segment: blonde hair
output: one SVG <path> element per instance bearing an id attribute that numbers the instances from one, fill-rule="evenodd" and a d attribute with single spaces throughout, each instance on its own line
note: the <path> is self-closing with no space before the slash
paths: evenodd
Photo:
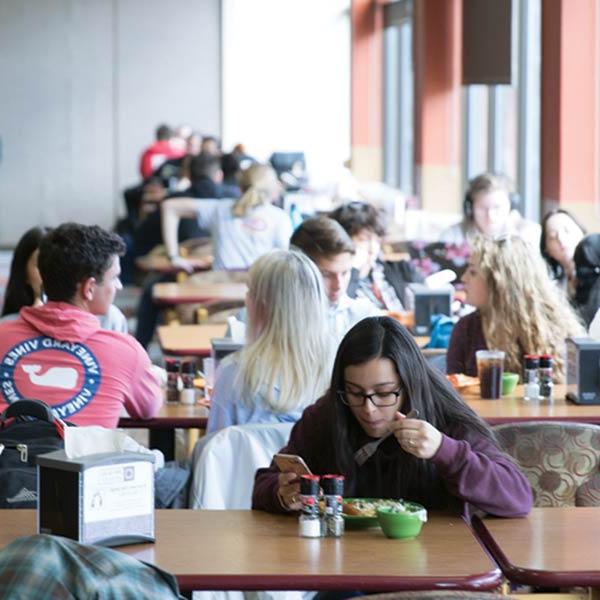
<path id="1" fill-rule="evenodd" d="M 551 353 L 554 358 L 554 373 L 556 381 L 562 381 L 565 373 L 564 356 L 564 341 L 566 337 L 586 334 L 574 311 L 561 298 L 558 290 L 551 280 L 543 261 L 536 249 L 531 247 L 520 237 L 510 236 L 494 239 L 481 236 L 475 242 L 471 261 L 484 277 L 488 291 L 488 302 L 486 307 L 480 309 L 484 334 L 488 347 L 505 351 L 505 370 L 521 373 L 523 354 Z"/>
<path id="2" fill-rule="evenodd" d="M 240 351 L 238 379 L 247 401 L 258 394 L 264 398 L 265 406 L 275 413 L 281 413 L 303 407 L 315 401 L 327 388 L 332 356 L 327 317 L 327 302 L 321 277 L 315 265 L 307 256 L 297 251 L 274 250 L 259 258 L 252 266 L 249 272 L 249 287 L 248 296 L 253 308 L 249 313 L 248 332 L 249 336 L 248 345 Z"/>
<path id="3" fill-rule="evenodd" d="M 253 164 L 247 169 L 241 172 L 239 179 L 239 183 L 242 191 L 242 195 L 232 208 L 232 214 L 236 217 L 244 217 L 254 208 L 261 205 L 270 203 L 278 191 L 279 187 L 277 176 L 273 168 L 267 165 L 257 164 Z"/>

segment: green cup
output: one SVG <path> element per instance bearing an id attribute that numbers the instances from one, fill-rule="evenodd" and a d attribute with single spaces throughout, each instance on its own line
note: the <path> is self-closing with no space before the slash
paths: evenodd
<path id="1" fill-rule="evenodd" d="M 402 539 L 414 538 L 420 534 L 423 524 L 427 519 L 427 512 L 425 508 L 420 505 L 414 503 L 410 503 L 406 512 L 399 512 L 387 507 L 377 509 L 377 517 L 380 525 L 384 533 L 388 538 Z"/>
<path id="2" fill-rule="evenodd" d="M 512 394 L 517 386 L 519 379 L 519 374 L 509 372 L 505 372 L 502 376 L 502 394 L 503 396 Z"/>

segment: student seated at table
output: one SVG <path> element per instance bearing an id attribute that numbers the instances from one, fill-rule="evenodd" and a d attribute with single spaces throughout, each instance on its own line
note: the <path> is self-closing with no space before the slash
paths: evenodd
<path id="1" fill-rule="evenodd" d="M 250 269 L 246 302 L 247 314 L 246 347 L 225 358 L 218 369 L 210 410 L 207 433 L 228 426 L 256 422 L 286 422 L 298 420 L 303 409 L 326 389 L 332 349 L 327 329 L 327 304 L 321 276 L 310 259 L 298 251 L 273 250 L 256 261 Z"/>
<path id="2" fill-rule="evenodd" d="M 352 299 L 347 294 L 355 251 L 353 242 L 338 222 L 330 218 L 322 216 L 305 220 L 294 232 L 290 241 L 291 246 L 300 249 L 313 260 L 322 275 L 329 304 L 329 330 L 334 335 L 336 344 L 351 326 L 365 317 L 377 315 L 381 312 L 371 301 L 365 298 Z"/>
<path id="3" fill-rule="evenodd" d="M 42 281 L 38 266 L 39 245 L 51 229 L 43 227 L 35 227 L 28 230 L 20 239 L 15 248 L 11 262 L 4 303 L 0 322 L 17 319 L 20 309 L 27 306 L 39 306 L 43 304 Z M 107 313 L 98 316 L 102 328 L 123 333 L 128 333 L 127 320 L 121 311 L 112 303 Z"/>
<path id="4" fill-rule="evenodd" d="M 532 493 L 528 481 L 509 457 L 498 448 L 491 430 L 461 399 L 442 375 L 427 363 L 410 333 L 393 318 L 377 317 L 362 320 L 346 334 L 338 350 L 328 392 L 305 411 L 291 432 L 289 443 L 280 452 L 300 455 L 315 475 L 337 473 L 345 476 L 345 496 L 352 497 L 398 498 L 420 503 L 429 509 L 449 509 L 465 513 L 467 504 L 497 516 L 514 517 L 527 515 L 532 505 Z M 253 494 L 253 508 L 276 512 L 300 510 L 299 483 L 295 473 L 280 473 L 276 466 L 257 470 Z M 389 433 L 393 432 L 361 467 L 357 465 L 352 455 L 364 445 Z M 418 410 L 418 417 L 405 417 L 412 410 Z"/>
<path id="5" fill-rule="evenodd" d="M 551 276 L 568 297 L 572 299 L 575 294 L 575 272 L 574 255 L 576 246 L 587 233 L 571 213 L 563 209 L 555 209 L 546 214 L 541 223 L 542 231 L 540 241 L 540 251 L 548 266 Z"/>
<path id="6" fill-rule="evenodd" d="M 97 317 L 108 311 L 117 290 L 121 288 L 119 257 L 124 251 L 124 243 L 117 235 L 106 232 L 99 227 L 67 223 L 56 228 L 46 235 L 40 244 L 38 265 L 48 302 L 41 306 L 21 308 L 18 319 L 0 324 L 0 410 L 4 410 L 7 404 L 23 398 L 42 398 L 60 417 L 79 425 L 98 425 L 115 428 L 124 407 L 132 417 L 141 419 L 153 417 L 162 405 L 162 393 L 148 356 L 132 336 L 102 329 Z"/>
<path id="7" fill-rule="evenodd" d="M 195 217 L 200 228 L 210 230 L 213 244 L 214 261 L 213 268 L 217 270 L 239 270 L 248 269 L 257 258 L 274 248 L 287 249 L 291 232 L 291 223 L 287 213 L 272 204 L 278 197 L 280 189 L 275 171 L 266 165 L 254 164 L 242 173 L 240 182 L 242 193 L 240 200 L 208 200 L 200 201 L 189 198 L 167 199 L 162 205 L 163 240 L 166 246 L 168 255 L 172 262 L 184 269 L 191 271 L 191 264 L 178 256 L 177 229 L 181 217 Z"/>
<path id="8" fill-rule="evenodd" d="M 564 353 L 564 341 L 566 337 L 583 334 L 584 330 L 575 313 L 554 285 L 540 256 L 521 237 L 508 236 L 494 240 L 482 237 L 475 242 L 473 253 L 462 279 L 465 285 L 466 302 L 478 309 L 459 320 L 453 330 L 447 354 L 447 372 L 477 376 L 476 351 L 482 349 L 496 349 L 505 351 L 504 371 L 521 373 L 524 354 L 551 353 L 554 358 L 554 371 L 555 381 L 562 382 L 565 376 Z"/>
<path id="9" fill-rule="evenodd" d="M 461 222 L 450 227 L 441 233 L 439 241 L 455 245 L 472 244 L 478 235 L 491 236 L 503 234 L 513 234 L 521 237 L 537 248 L 539 244 L 540 234 L 540 225 L 523 218 L 517 209 L 517 198 L 514 194 L 512 183 L 505 175 L 493 173 L 483 173 L 470 181 L 463 204 L 463 218 Z"/>
<path id="10" fill-rule="evenodd" d="M 409 261 L 384 261 L 381 256 L 382 240 L 386 233 L 385 214 L 370 204 L 362 202 L 350 202 L 339 207 L 329 215 L 340 224 L 353 241 L 356 250 L 353 270 L 347 293 L 351 298 L 365 297 L 381 310 L 400 311 L 405 310 L 407 285 L 412 282 L 422 282 L 423 278 L 419 275 Z"/>

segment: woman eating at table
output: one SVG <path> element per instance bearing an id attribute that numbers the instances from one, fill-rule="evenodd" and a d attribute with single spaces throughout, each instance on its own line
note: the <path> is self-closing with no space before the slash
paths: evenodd
<path id="1" fill-rule="evenodd" d="M 462 279 L 466 293 L 466 302 L 478 309 L 459 320 L 452 333 L 447 355 L 447 373 L 461 373 L 471 376 L 477 376 L 476 351 L 483 349 L 497 349 L 505 352 L 504 371 L 521 373 L 524 354 L 551 354 L 553 358 L 555 382 L 562 382 L 565 374 L 564 356 L 564 342 L 566 337 L 584 335 L 584 330 L 574 311 L 563 298 L 551 280 L 540 256 L 525 242 L 516 235 L 493 239 L 480 237 L 475 243 L 473 253 Z"/>
<path id="2" fill-rule="evenodd" d="M 429 509 L 450 509 L 465 513 L 467 504 L 495 515 L 509 517 L 525 516 L 531 508 L 532 494 L 527 480 L 510 458 L 499 449 L 489 428 L 461 399 L 442 375 L 427 363 L 409 332 L 394 319 L 387 317 L 371 317 L 360 322 L 347 333 L 339 347 L 328 392 L 305 411 L 291 433 L 289 442 L 281 452 L 300 455 L 314 474 L 341 474 L 345 476 L 345 495 L 350 497 L 399 498 L 420 503 Z M 253 508 L 276 512 L 300 510 L 298 478 L 294 473 L 282 473 L 272 466 L 257 471 L 253 494 Z M 359 467 L 353 456 L 365 443 L 384 438 L 375 454 Z M 416 417 L 406 417 L 411 411 L 419 411 Z"/>
<path id="3" fill-rule="evenodd" d="M 310 258 L 298 251 L 274 250 L 258 259 L 250 269 L 246 301 L 247 313 L 247 345 L 240 351 L 225 358 L 218 368 L 207 428 L 208 433 L 230 425 L 238 425 L 251 422 L 288 422 L 297 420 L 306 406 L 326 390 L 331 361 L 331 342 L 327 319 L 327 302 L 320 273 Z"/>

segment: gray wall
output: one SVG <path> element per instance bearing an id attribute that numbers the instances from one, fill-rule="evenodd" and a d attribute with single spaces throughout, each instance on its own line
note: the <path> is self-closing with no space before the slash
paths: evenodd
<path id="1" fill-rule="evenodd" d="M 110 227 L 118 215 L 124 213 L 121 188 L 136 183 L 140 151 L 152 141 L 154 128 L 159 122 L 188 123 L 203 132 L 221 134 L 220 0 L 0 0 L 0 135 L 3 156 L 0 165 L 0 245 L 14 244 L 26 228 L 37 224 L 54 225 L 68 219 Z"/>

